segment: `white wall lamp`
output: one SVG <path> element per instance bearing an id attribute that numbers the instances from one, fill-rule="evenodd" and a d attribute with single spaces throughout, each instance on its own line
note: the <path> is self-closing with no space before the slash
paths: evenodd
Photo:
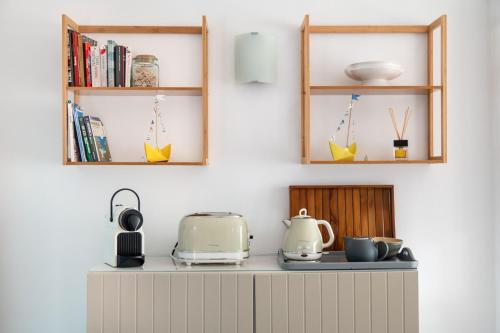
<path id="1" fill-rule="evenodd" d="M 237 35 L 235 43 L 235 77 L 237 82 L 244 83 L 273 83 L 276 78 L 276 41 L 275 36 L 256 32 L 252 32 L 244 34 Z"/>

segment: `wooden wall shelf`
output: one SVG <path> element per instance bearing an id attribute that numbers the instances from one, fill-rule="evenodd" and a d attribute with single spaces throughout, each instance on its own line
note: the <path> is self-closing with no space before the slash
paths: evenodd
<path id="1" fill-rule="evenodd" d="M 92 165 L 96 166 L 111 165 L 122 165 L 135 166 L 139 165 L 158 166 L 173 165 L 196 166 L 200 166 L 204 165 L 203 162 L 157 162 L 153 163 L 145 162 L 67 162 L 66 165 Z"/>
<path id="2" fill-rule="evenodd" d="M 372 160 L 366 161 L 362 160 L 348 161 L 336 161 L 330 160 L 326 161 L 320 160 L 311 160 L 309 164 L 424 164 L 443 163 L 442 159 L 434 159 L 430 160 Z"/>
<path id="3" fill-rule="evenodd" d="M 62 66 L 62 131 L 63 143 L 62 156 L 64 165 L 159 165 L 163 166 L 172 165 L 186 165 L 199 166 L 208 164 L 208 31 L 206 17 L 202 16 L 202 26 L 119 26 L 97 25 L 80 25 L 67 16 L 62 14 Z M 73 102 L 78 103 L 80 95 L 113 96 L 144 96 L 161 94 L 173 96 L 200 96 L 202 100 L 201 110 L 202 114 L 202 153 L 199 161 L 176 161 L 160 163 L 136 162 L 70 162 L 67 157 L 67 101 L 69 97 L 69 93 L 73 93 Z M 137 87 L 67 87 L 68 78 L 67 45 L 68 28 L 81 33 L 146 34 L 192 34 L 201 35 L 202 51 L 202 62 L 200 66 L 202 79 L 201 86 Z"/>
<path id="4" fill-rule="evenodd" d="M 364 95 L 369 94 L 379 95 L 388 94 L 388 95 L 401 94 L 407 95 L 414 94 L 429 94 L 430 91 L 436 90 L 440 90 L 441 86 L 376 86 L 354 85 L 347 85 L 343 86 L 310 86 L 310 95 L 349 95 L 353 93 L 362 94 Z"/>
<path id="5" fill-rule="evenodd" d="M 301 26 L 301 143 L 301 159 L 303 164 L 422 164 L 447 163 L 447 65 L 446 61 L 447 53 L 447 27 L 446 14 L 428 25 L 358 25 L 354 26 L 322 25 L 309 25 L 309 15 L 306 15 Z M 312 160 L 311 155 L 311 95 L 349 95 L 354 93 L 365 95 L 426 95 L 428 99 L 427 148 L 427 159 L 398 161 L 391 160 L 349 161 L 336 161 Z M 427 38 L 427 85 L 383 86 L 345 85 L 317 85 L 311 84 L 310 73 L 310 34 L 328 34 L 337 33 L 347 34 L 398 33 L 410 33 L 425 34 Z M 434 33 L 436 29 L 440 29 L 440 75 L 441 81 L 437 86 L 434 82 Z M 438 91 L 440 95 L 440 122 L 439 126 L 440 134 L 440 151 L 435 154 L 434 149 L 435 134 L 434 130 L 438 128 L 434 123 L 434 95 Z"/>
<path id="6" fill-rule="evenodd" d="M 203 91 L 202 87 L 67 87 L 68 91 L 78 92 L 81 95 L 130 95 L 134 96 L 139 95 L 154 95 L 161 94 L 173 96 L 202 96 Z"/>

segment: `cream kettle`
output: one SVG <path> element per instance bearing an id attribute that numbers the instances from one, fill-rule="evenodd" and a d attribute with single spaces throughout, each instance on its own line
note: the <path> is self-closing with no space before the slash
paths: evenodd
<path id="1" fill-rule="evenodd" d="M 307 215 L 307 210 L 304 208 L 299 210 L 299 214 L 289 220 L 283 220 L 283 222 L 288 228 L 284 237 L 282 247 L 284 256 L 288 259 L 293 260 L 318 260 L 321 258 L 323 249 L 332 245 L 334 241 L 334 235 L 331 226 L 327 221 L 321 220 L 317 220 L 312 217 Z M 323 243 L 323 239 L 318 224 L 321 224 L 325 226 L 329 235 L 328 243 Z"/>

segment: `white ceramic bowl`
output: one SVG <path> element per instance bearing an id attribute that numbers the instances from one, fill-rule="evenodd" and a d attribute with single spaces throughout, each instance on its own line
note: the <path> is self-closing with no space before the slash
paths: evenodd
<path id="1" fill-rule="evenodd" d="M 346 67 L 345 74 L 349 77 L 355 80 L 360 81 L 365 85 L 387 85 L 389 81 L 399 77 L 404 71 L 400 64 L 382 61 L 368 61 L 366 62 L 361 62 L 352 64 Z"/>

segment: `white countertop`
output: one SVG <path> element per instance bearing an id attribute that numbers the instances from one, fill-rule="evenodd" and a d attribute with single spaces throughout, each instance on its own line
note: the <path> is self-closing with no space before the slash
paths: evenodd
<path id="1" fill-rule="evenodd" d="M 180 262 L 176 262 L 169 256 L 146 256 L 145 263 L 142 267 L 126 268 L 114 268 L 104 263 L 92 268 L 89 272 L 208 272 L 213 271 L 220 272 L 224 271 L 245 272 L 245 271 L 258 272 L 289 271 L 279 267 L 277 255 L 273 254 L 267 254 L 265 255 L 251 255 L 249 259 L 239 265 L 233 264 L 194 264 L 188 266 Z M 386 267 L 377 268 L 376 271 L 387 271 L 392 269 L 401 270 L 412 270 L 415 268 L 401 268 L 389 267 L 390 262 L 385 262 Z M 344 268 L 336 271 L 346 271 L 351 270 L 362 271 L 374 271 L 374 269 L 356 268 Z M 350 263 L 353 264 L 362 264 L 360 263 Z M 310 270 L 317 272 L 319 270 Z"/>
<path id="2" fill-rule="evenodd" d="M 126 268 L 115 268 L 103 263 L 94 267 L 89 271 L 94 272 L 164 272 L 185 271 L 183 272 L 196 271 L 204 272 L 209 271 L 284 271 L 278 264 L 276 255 L 252 255 L 246 261 L 239 265 L 231 264 L 195 264 L 188 266 L 182 263 L 175 263 L 171 257 L 167 256 L 160 256 L 156 257 L 152 256 L 146 256 L 145 262 L 142 267 Z"/>

